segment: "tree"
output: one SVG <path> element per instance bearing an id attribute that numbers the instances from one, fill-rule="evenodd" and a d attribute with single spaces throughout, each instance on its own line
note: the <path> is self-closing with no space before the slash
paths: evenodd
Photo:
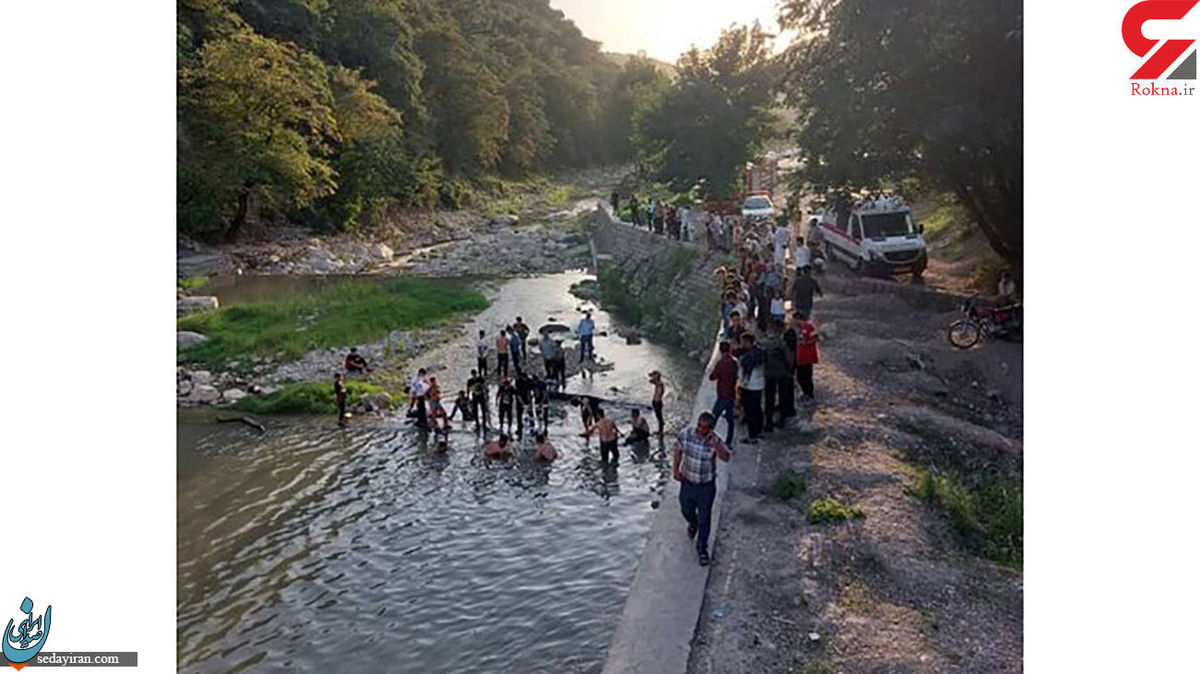
<path id="1" fill-rule="evenodd" d="M 1022 106 L 1022 57 L 1021 4 L 1016 0 L 964 4 L 945 0 L 897 0 L 885 3 L 862 0 L 784 0 L 780 22 L 802 35 L 787 50 L 788 71 L 785 88 L 789 102 L 799 110 L 795 136 L 807 162 L 802 178 L 817 187 L 871 186 L 883 181 L 915 177 L 957 194 L 998 254 L 1017 267 L 1021 264 L 1023 241 Z"/>
<path id="2" fill-rule="evenodd" d="M 179 186 L 181 201 L 191 207 L 180 214 L 218 215 L 228 223 L 224 235 L 233 239 L 246 220 L 252 197 L 267 207 L 301 207 L 333 192 L 335 185 L 329 159 L 333 146 L 339 139 L 325 66 L 313 55 L 242 29 L 228 38 L 209 41 L 199 50 L 197 65 L 181 71 L 179 103 L 181 117 Z M 214 223 L 183 223 L 203 230 Z"/>
<path id="3" fill-rule="evenodd" d="M 660 179 L 670 182 L 675 189 L 685 190 L 703 179 L 708 194 L 725 198 L 735 192 L 742 167 L 759 153 L 763 144 L 773 132 L 773 117 L 770 112 L 777 69 L 769 54 L 769 36 L 757 23 L 751 27 L 740 26 L 723 31 L 716 45 L 704 52 L 693 48 L 678 60 L 678 76 L 674 84 L 650 110 L 641 116 L 636 133 L 639 155 L 657 168 Z"/>

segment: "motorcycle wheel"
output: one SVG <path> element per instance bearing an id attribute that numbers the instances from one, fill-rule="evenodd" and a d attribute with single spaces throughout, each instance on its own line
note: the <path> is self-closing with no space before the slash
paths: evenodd
<path id="1" fill-rule="evenodd" d="M 982 331 L 981 327 L 977 322 L 965 319 L 961 319 L 952 323 L 949 327 L 947 335 L 951 345 L 957 348 L 964 349 L 970 348 L 979 342 L 982 335 Z"/>

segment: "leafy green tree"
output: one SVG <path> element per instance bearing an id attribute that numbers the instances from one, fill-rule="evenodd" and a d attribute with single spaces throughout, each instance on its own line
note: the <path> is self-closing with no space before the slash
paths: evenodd
<path id="1" fill-rule="evenodd" d="M 704 52 L 693 48 L 679 59 L 677 78 L 670 90 L 647 112 L 640 117 L 636 135 L 640 157 L 656 167 L 660 178 L 682 192 L 701 180 L 706 186 L 706 193 L 725 198 L 737 191 L 738 178 L 745 163 L 758 155 L 765 141 L 774 133 L 771 109 L 778 68 L 770 57 L 768 34 L 756 23 L 753 27 L 736 27 L 723 31 L 716 45 Z"/>
<path id="2" fill-rule="evenodd" d="M 781 18 L 784 26 L 796 29 L 801 36 L 787 50 L 786 90 L 789 102 L 799 111 L 795 136 L 807 162 L 802 178 L 817 188 L 870 185 L 913 177 L 954 193 L 969 211 L 997 253 L 1016 266 L 1021 264 L 1023 241 L 1022 100 L 1022 7 L 1019 0 L 967 3 L 944 0 L 895 0 L 885 3 L 862 0 L 784 0 Z"/>
<path id="3" fill-rule="evenodd" d="M 182 226 L 194 230 L 211 228 L 217 219 L 228 223 L 224 234 L 232 239 L 244 224 L 253 199 L 266 208 L 287 208 L 306 205 L 333 192 L 335 185 L 329 159 L 333 146 L 339 139 L 325 65 L 313 55 L 244 30 L 222 39 L 209 41 L 199 50 L 197 64 L 180 72 L 179 108 L 181 117 L 179 182 Z"/>

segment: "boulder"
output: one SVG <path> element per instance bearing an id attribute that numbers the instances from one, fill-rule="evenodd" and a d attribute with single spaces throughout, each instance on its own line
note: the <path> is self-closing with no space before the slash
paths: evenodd
<path id="1" fill-rule="evenodd" d="M 494 225 L 505 226 L 516 226 L 519 222 L 519 217 L 514 214 L 496 214 L 490 219 L 490 223 Z"/>
<path id="2" fill-rule="evenodd" d="M 182 316 L 203 311 L 215 310 L 219 308 L 219 302 L 217 297 L 213 296 L 189 296 L 177 299 L 177 316 Z"/>
<path id="3" fill-rule="evenodd" d="M 193 391 L 193 384 L 190 380 L 182 379 L 177 382 L 177 397 L 186 397 Z"/>
<path id="4" fill-rule="evenodd" d="M 202 344 L 208 340 L 206 336 L 199 333 L 188 331 L 177 331 L 177 350 L 181 351 Z"/>
<path id="5" fill-rule="evenodd" d="M 229 254 L 218 253 L 214 254 L 198 254 L 177 258 L 177 274 L 180 278 L 203 276 L 213 276 L 224 275 L 233 273 L 235 266 L 232 258 Z"/>
<path id="6" fill-rule="evenodd" d="M 383 261 L 391 261 L 394 256 L 394 250 L 385 244 L 380 243 L 372 247 L 371 252 L 377 258 Z"/>
<path id="7" fill-rule="evenodd" d="M 206 404 L 211 404 L 217 402 L 221 397 L 221 392 L 213 386 L 205 384 L 197 384 L 186 399 L 191 402 Z"/>
<path id="8" fill-rule="evenodd" d="M 198 370 L 200 371 L 193 371 L 190 376 L 192 383 L 196 385 L 209 385 L 212 381 L 212 374 L 208 371 Z"/>
<path id="9" fill-rule="evenodd" d="M 223 392 L 222 395 L 223 400 L 228 403 L 235 403 L 249 395 L 244 391 L 237 388 L 233 388 Z"/>

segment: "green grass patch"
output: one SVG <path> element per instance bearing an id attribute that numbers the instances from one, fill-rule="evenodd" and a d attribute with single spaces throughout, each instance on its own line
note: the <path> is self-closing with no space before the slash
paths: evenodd
<path id="1" fill-rule="evenodd" d="M 836 523 L 854 519 L 863 519 L 866 515 L 862 508 L 856 505 L 846 505 L 831 496 L 810 503 L 807 510 L 807 519 L 810 524 Z"/>
<path id="2" fill-rule="evenodd" d="M 199 276 L 195 277 L 189 277 L 177 278 L 177 289 L 186 291 L 200 288 L 204 286 L 208 283 L 209 279 L 203 276 Z"/>
<path id="3" fill-rule="evenodd" d="M 331 382 L 319 382 L 290 384 L 267 396 L 258 397 L 252 396 L 241 399 L 232 405 L 233 409 L 262 415 L 273 414 L 336 414 L 336 402 Z M 348 406 L 359 403 L 364 396 L 387 392 L 396 402 L 397 394 L 378 384 L 351 380 L 346 382 Z"/>
<path id="4" fill-rule="evenodd" d="M 909 491 L 919 499 L 940 509 L 948 516 L 953 527 L 967 549 L 973 553 L 1000 563 L 1019 567 L 1023 562 L 1023 486 L 1014 480 L 997 479 L 978 485 L 969 485 L 953 474 L 920 470 Z"/>
<path id="5" fill-rule="evenodd" d="M 349 280 L 275 301 L 234 306 L 188 316 L 177 320 L 178 329 L 200 332 L 210 340 L 182 353 L 187 360 L 208 364 L 217 364 L 233 359 L 257 355 L 295 359 L 311 349 L 338 347 L 374 341 L 392 330 L 424 327 L 461 312 L 481 310 L 487 306 L 487 299 L 479 291 L 426 279 L 403 278 L 389 281 Z"/>
<path id="6" fill-rule="evenodd" d="M 775 492 L 778 498 L 782 501 L 788 501 L 798 496 L 806 491 L 807 487 L 806 480 L 801 476 L 790 473 L 784 473 L 777 478 L 775 484 Z"/>

